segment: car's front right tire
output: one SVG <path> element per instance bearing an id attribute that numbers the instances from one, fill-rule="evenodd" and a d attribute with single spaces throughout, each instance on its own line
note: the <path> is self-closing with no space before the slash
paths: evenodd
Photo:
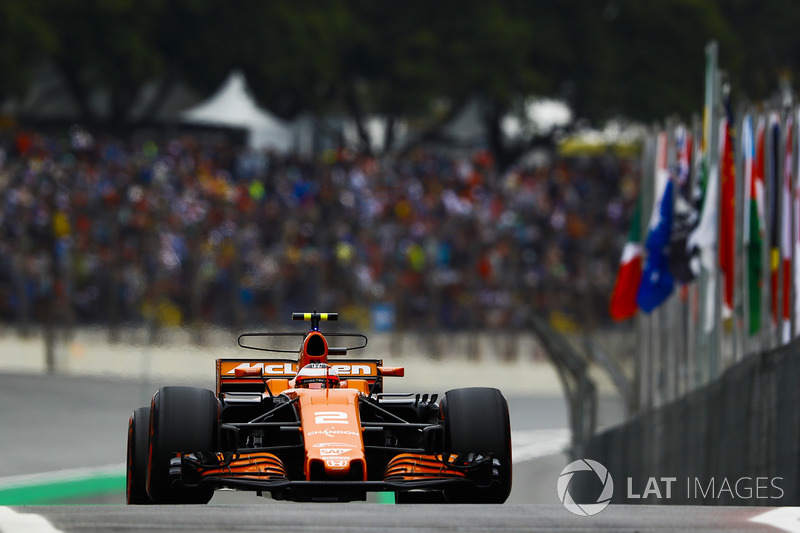
<path id="1" fill-rule="evenodd" d="M 218 437 L 219 404 L 211 390 L 193 387 L 169 386 L 160 388 L 152 398 L 150 417 L 149 456 L 147 476 L 147 493 L 155 504 L 207 504 L 213 495 L 214 489 L 210 487 L 186 487 L 178 484 L 174 487 L 169 473 L 170 461 L 177 453 L 216 452 Z"/>

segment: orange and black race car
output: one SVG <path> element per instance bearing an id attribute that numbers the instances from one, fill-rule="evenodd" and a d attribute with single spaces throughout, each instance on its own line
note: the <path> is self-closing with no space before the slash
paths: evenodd
<path id="1" fill-rule="evenodd" d="M 127 460 L 127 503 L 132 504 L 208 503 L 216 489 L 225 488 L 254 491 L 283 501 L 364 501 L 369 491 L 394 492 L 397 502 L 503 503 L 510 493 L 513 473 L 508 405 L 500 390 L 489 388 L 463 388 L 447 391 L 438 403 L 436 394 L 383 393 L 383 377 L 404 375 L 404 368 L 383 366 L 382 360 L 347 358 L 348 351 L 366 347 L 368 337 L 358 334 L 320 332 L 320 322 L 339 319 L 336 313 L 293 313 L 293 319 L 311 321 L 310 331 L 297 333 L 249 333 L 239 336 L 239 346 L 259 350 L 298 353 L 259 345 L 271 339 L 295 336 L 300 341 L 299 356 L 294 359 L 217 359 L 216 393 L 206 389 L 181 386 L 162 387 L 154 394 L 150 407 L 136 408 L 129 420 Z M 348 349 L 330 345 L 331 339 L 356 339 Z"/>

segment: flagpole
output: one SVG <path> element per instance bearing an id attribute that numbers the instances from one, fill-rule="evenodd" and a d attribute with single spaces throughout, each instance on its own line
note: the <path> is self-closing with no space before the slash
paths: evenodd
<path id="1" fill-rule="evenodd" d="M 792 203 L 793 210 L 792 223 L 792 271 L 793 275 L 792 292 L 791 292 L 794 304 L 790 310 L 792 318 L 792 339 L 796 338 L 798 333 L 798 327 L 800 327 L 800 317 L 796 316 L 800 305 L 800 295 L 797 290 L 800 283 L 800 277 L 798 274 L 800 259 L 797 252 L 800 252 L 800 189 L 798 186 L 798 180 L 800 180 L 800 110 L 795 106 L 792 112 L 794 112 L 796 129 L 795 140 L 793 148 L 795 173 L 793 182 L 792 195 L 793 202 Z"/>
<path id="2" fill-rule="evenodd" d="M 653 318 L 651 314 L 637 313 L 637 329 L 639 333 L 640 345 L 638 361 L 639 399 L 639 411 L 648 411 L 654 406 L 653 367 Z M 642 213 L 649 213 L 653 210 L 655 182 L 655 156 L 656 136 L 652 130 L 646 137 L 642 157 L 642 179 L 641 183 Z M 645 216 L 640 216 L 640 235 L 646 235 L 649 224 L 649 218 Z"/>
<path id="3" fill-rule="evenodd" d="M 701 317 L 699 309 L 700 304 L 699 281 L 689 283 L 688 300 L 688 309 L 687 346 L 688 350 L 687 357 L 686 382 L 685 391 L 693 390 L 701 382 L 701 376 L 699 372 L 699 361 L 698 348 L 699 332 L 703 330 L 698 323 Z M 693 157 L 690 168 L 690 198 L 692 202 L 696 202 L 695 191 L 700 189 L 699 181 L 701 178 L 699 165 L 702 165 L 702 121 L 696 114 L 693 118 L 692 130 L 694 147 L 692 151 Z M 696 205 L 698 220 L 700 215 L 699 210 L 700 206 Z"/>
<path id="4" fill-rule="evenodd" d="M 765 120 L 762 114 L 752 108 L 747 111 L 742 122 L 742 195 L 744 199 L 742 203 L 742 250 L 741 259 L 743 263 L 741 291 L 744 313 L 743 355 L 749 355 L 758 351 L 764 346 L 764 298 L 764 235 L 765 229 L 764 216 L 764 158 Z"/>
<path id="5" fill-rule="evenodd" d="M 784 224 L 785 211 L 784 206 L 784 160 L 784 148 L 786 144 L 786 135 L 785 118 L 780 109 L 777 113 L 780 118 L 777 139 L 778 143 L 774 151 L 774 161 L 777 180 L 777 188 L 775 192 L 777 196 L 776 209 L 778 216 L 778 226 L 776 230 L 777 244 L 774 260 L 777 264 L 777 288 L 775 292 L 775 300 L 776 304 L 775 319 L 776 326 L 775 330 L 776 346 L 783 346 L 784 342 L 783 337 L 783 302 L 784 298 L 783 289 L 784 276 L 783 265 L 783 255 L 781 251 L 781 241 L 786 231 Z"/>
<path id="6" fill-rule="evenodd" d="M 800 213 L 797 212 L 797 172 L 792 172 L 796 168 L 797 155 L 798 129 L 797 116 L 792 105 L 791 92 L 786 91 L 784 104 L 788 107 L 788 114 L 793 117 L 790 151 L 785 162 L 790 166 L 789 187 L 790 198 L 788 203 L 790 211 L 789 238 L 789 269 L 785 274 L 789 276 L 787 297 L 789 298 L 789 343 L 795 338 L 797 319 L 795 312 L 797 295 L 795 289 L 797 281 L 794 276 L 795 270 L 795 265 L 798 260 L 796 256 L 797 228 L 796 218 Z"/>
<path id="7" fill-rule="evenodd" d="M 709 176 L 706 193 L 706 203 L 713 200 L 717 204 L 709 207 L 719 210 L 719 193 L 709 189 L 719 187 L 719 182 L 713 174 L 719 172 L 718 114 L 719 74 L 717 66 L 717 43 L 713 41 L 706 46 L 707 73 L 706 86 L 706 102 L 704 126 L 704 155 Z M 700 351 L 705 359 L 703 382 L 707 382 L 717 376 L 719 358 L 721 305 L 718 278 L 718 258 L 714 252 L 715 262 L 713 266 L 707 265 L 702 268 L 700 282 L 703 313 L 703 320 L 710 320 L 710 324 L 704 326 L 701 336 Z M 705 267 L 712 266 L 710 271 Z M 710 325 L 710 331 L 705 330 Z"/>
<path id="8" fill-rule="evenodd" d="M 780 234 L 779 230 L 781 217 L 780 206 L 781 174 L 780 155 L 780 147 L 782 139 L 779 113 L 772 110 L 769 114 L 769 125 L 765 163 L 768 172 L 766 185 L 768 202 L 766 210 L 769 215 L 769 219 L 767 227 L 767 260 L 765 264 L 769 266 L 766 284 L 770 311 L 768 343 L 767 348 L 772 349 L 780 345 L 780 270 L 778 266 L 780 262 L 779 252 Z"/>
<path id="9" fill-rule="evenodd" d="M 781 253 L 779 290 L 781 297 L 780 318 L 780 345 L 788 344 L 791 339 L 790 311 L 791 295 L 786 289 L 793 284 L 790 276 L 791 262 L 791 242 L 792 224 L 791 220 L 792 204 L 791 170 L 792 166 L 790 148 L 793 137 L 794 124 L 790 109 L 782 104 L 782 115 L 784 119 L 784 125 L 782 129 L 782 139 L 780 152 L 781 168 L 781 241 L 780 245 Z"/>
<path id="10" fill-rule="evenodd" d="M 734 137 L 740 141 L 738 145 L 734 142 L 734 173 L 737 178 L 735 183 L 734 236 L 734 269 L 735 273 L 734 290 L 734 328 L 735 342 L 734 363 L 739 361 L 746 355 L 748 332 L 748 327 L 745 309 L 745 298 L 746 268 L 744 240 L 744 210 L 750 207 L 745 202 L 744 164 L 745 160 L 744 148 L 741 141 L 744 136 L 744 114 L 743 109 L 740 105 L 739 112 L 734 116 L 741 117 L 733 124 L 737 124 Z"/>
<path id="11" fill-rule="evenodd" d="M 736 226 L 736 180 L 734 155 L 738 150 L 734 149 L 735 129 L 735 121 L 732 110 L 730 86 L 726 77 L 721 87 L 723 112 L 720 122 L 719 136 L 720 202 L 718 225 L 719 279 L 720 299 L 720 358 L 717 373 L 721 372 L 737 359 L 738 323 L 734 300 L 736 272 L 735 260 L 736 252 L 735 230 Z"/>
<path id="12" fill-rule="evenodd" d="M 720 374 L 723 360 L 722 343 L 723 338 L 722 317 L 722 277 L 719 262 L 719 241 L 717 241 L 715 255 L 717 261 L 712 282 L 713 286 L 714 323 L 713 328 L 710 374 L 709 379 L 713 380 Z M 722 197 L 720 191 L 722 178 L 721 173 L 721 142 L 719 124 L 721 96 L 721 73 L 717 67 L 714 73 L 714 91 L 716 107 L 714 117 L 714 123 L 716 127 L 712 127 L 711 139 L 712 156 L 715 160 L 715 165 L 717 169 L 717 226 L 716 231 L 719 238 L 720 208 Z M 717 65 L 716 56 L 717 49 L 716 42 L 714 47 L 715 57 L 715 65 Z"/>
<path id="13" fill-rule="evenodd" d="M 679 368 L 678 355 L 682 347 L 682 337 L 685 333 L 680 327 L 681 323 L 680 318 L 680 297 L 675 297 L 679 289 L 674 291 L 667 301 L 663 311 L 667 316 L 665 332 L 663 330 L 665 349 L 662 367 L 665 372 L 665 400 L 670 402 L 678 397 L 678 376 Z M 667 146 L 666 163 L 670 180 L 676 181 L 675 171 L 678 161 L 676 149 L 677 145 L 675 135 L 677 127 L 677 120 L 668 120 L 666 124 L 667 140 Z M 675 198 L 677 194 L 676 182 L 669 191 L 673 195 L 669 202 L 673 207 L 673 217 L 675 209 Z M 675 221 L 673 218 L 673 233 Z"/>
<path id="14" fill-rule="evenodd" d="M 761 198 L 756 197 L 757 205 L 761 208 L 759 212 L 760 237 L 758 253 L 760 260 L 760 290 L 758 294 L 759 302 L 759 313 L 760 327 L 756 335 L 757 343 L 756 350 L 762 351 L 769 348 L 770 325 L 769 314 L 769 281 L 770 277 L 769 256 L 768 222 L 766 217 L 767 195 L 766 181 L 769 155 L 768 143 L 769 135 L 769 118 L 762 108 L 759 114 L 759 123 L 763 129 L 760 135 L 757 127 L 756 146 L 756 164 L 761 180 L 760 186 L 761 192 Z M 759 160 L 759 149 L 761 156 Z"/>

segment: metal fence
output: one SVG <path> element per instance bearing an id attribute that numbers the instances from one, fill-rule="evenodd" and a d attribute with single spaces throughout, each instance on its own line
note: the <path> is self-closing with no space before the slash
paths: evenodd
<path id="1" fill-rule="evenodd" d="M 624 424 L 596 435 L 589 444 L 585 457 L 599 461 L 607 467 L 615 482 L 614 503 L 652 503 L 726 505 L 798 505 L 800 501 L 800 479 L 797 458 L 800 454 L 800 389 L 796 386 L 800 378 L 800 359 L 796 356 L 800 343 L 796 342 L 745 359 L 731 366 L 715 381 L 659 408 L 642 413 Z M 666 495 L 666 479 L 674 479 L 670 496 Z"/>

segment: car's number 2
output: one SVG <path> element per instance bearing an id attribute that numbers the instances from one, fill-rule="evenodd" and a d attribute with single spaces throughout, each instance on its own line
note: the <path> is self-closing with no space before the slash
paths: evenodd
<path id="1" fill-rule="evenodd" d="M 321 411 L 316 413 L 315 420 L 316 424 L 346 424 L 348 416 L 346 412 L 332 411 Z"/>

